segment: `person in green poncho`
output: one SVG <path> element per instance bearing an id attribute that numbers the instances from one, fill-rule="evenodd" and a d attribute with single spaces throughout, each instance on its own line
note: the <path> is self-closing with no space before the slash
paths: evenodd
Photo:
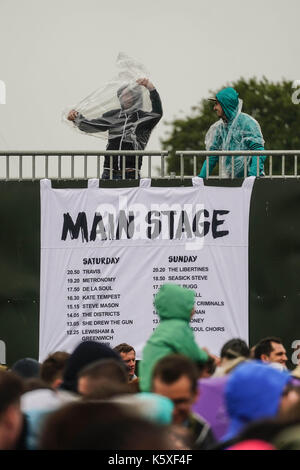
<path id="1" fill-rule="evenodd" d="M 140 386 L 141 392 L 149 392 L 151 388 L 151 380 L 153 368 L 160 359 L 170 354 L 178 353 L 186 356 L 192 360 L 198 362 L 206 362 L 208 358 L 208 354 L 197 345 L 194 337 L 194 333 L 189 323 L 194 312 L 195 294 L 192 290 L 181 287 L 175 284 L 163 284 L 155 297 L 154 304 L 157 312 L 160 318 L 160 323 L 147 342 L 143 351 L 143 357 L 139 368 Z"/>
<path id="2" fill-rule="evenodd" d="M 215 99 L 211 99 L 214 103 L 214 110 L 220 120 L 213 124 L 208 131 L 205 138 L 205 143 L 207 151 L 238 150 L 264 151 L 264 141 L 260 126 L 256 120 L 247 114 L 241 112 L 243 103 L 235 89 L 229 87 L 222 90 L 217 94 Z M 232 156 L 222 156 L 220 159 L 220 175 L 225 178 L 231 177 L 233 172 L 233 177 L 244 177 L 244 167 L 246 164 L 246 176 L 264 176 L 264 166 L 265 156 L 255 157 L 234 156 L 232 165 Z M 213 169 L 219 160 L 219 156 L 209 156 L 209 164 L 208 175 L 212 173 Z M 207 163 L 205 161 L 198 176 L 204 178 L 207 176 Z M 259 167 L 257 172 L 257 163 Z"/>

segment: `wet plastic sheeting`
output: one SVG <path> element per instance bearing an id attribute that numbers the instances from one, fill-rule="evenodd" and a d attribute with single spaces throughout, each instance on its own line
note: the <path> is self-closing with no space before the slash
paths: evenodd
<path id="1" fill-rule="evenodd" d="M 242 112 L 243 101 L 239 98 L 235 117 L 229 122 L 225 122 L 221 119 L 212 125 L 207 132 L 205 139 L 206 150 L 248 150 L 255 144 L 263 146 L 264 142 L 263 136 L 258 122 L 250 116 Z M 234 175 L 240 175 L 244 170 L 245 160 L 247 168 L 250 163 L 251 157 L 239 156 L 234 156 Z M 231 177 L 232 173 L 232 157 L 230 156 L 226 157 L 224 156 L 220 158 L 221 169 L 220 173 L 222 177 Z"/>
<path id="2" fill-rule="evenodd" d="M 152 104 L 150 99 L 149 74 L 145 67 L 139 62 L 123 53 L 120 53 L 117 59 L 117 75 L 109 82 L 105 84 L 82 100 L 77 104 L 68 107 L 63 113 L 63 121 L 76 131 L 86 134 L 91 134 L 96 137 L 107 140 L 118 139 L 118 148 L 124 148 L 123 143 L 129 143 L 132 149 L 139 150 L 143 149 L 147 142 L 149 136 L 145 133 L 145 142 L 141 141 L 141 137 L 142 133 L 139 133 L 139 139 L 136 138 L 136 130 L 137 126 L 151 127 L 151 121 L 161 117 L 152 111 Z"/>

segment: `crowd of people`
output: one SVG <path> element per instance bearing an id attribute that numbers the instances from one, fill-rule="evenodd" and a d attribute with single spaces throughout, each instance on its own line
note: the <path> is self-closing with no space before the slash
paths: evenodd
<path id="1" fill-rule="evenodd" d="M 287 357 L 285 348 L 280 338 L 274 337 L 264 338 L 251 348 L 241 338 L 233 338 L 224 344 L 218 357 L 197 345 L 189 323 L 194 311 L 194 292 L 173 284 L 164 284 L 153 301 L 161 321 L 145 345 L 142 359 L 137 366 L 134 346 L 124 343 L 112 348 L 101 343 L 90 341 L 81 342 L 71 353 L 60 351 L 53 352 L 41 363 L 32 358 L 20 359 L 10 367 L 2 366 L 0 372 L 0 449 L 47 450 L 91 449 L 102 450 L 228 450 L 249 449 L 253 450 L 300 449 L 300 365 L 291 371 L 287 369 Z"/>

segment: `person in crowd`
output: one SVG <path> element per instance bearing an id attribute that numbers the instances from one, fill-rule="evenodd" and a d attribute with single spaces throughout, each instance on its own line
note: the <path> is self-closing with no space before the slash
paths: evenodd
<path id="1" fill-rule="evenodd" d="M 17 374 L 7 371 L 0 370 L 0 450 L 13 450 L 18 448 L 18 443 L 21 437 L 24 423 L 24 421 L 20 405 L 20 401 L 23 390 L 23 381 Z"/>
<path id="2" fill-rule="evenodd" d="M 287 359 L 286 350 L 283 344 L 281 339 L 276 337 L 267 337 L 260 340 L 258 344 L 255 347 L 254 358 L 266 363 L 271 363 L 279 364 L 282 368 L 286 368 Z"/>
<path id="3" fill-rule="evenodd" d="M 223 438 L 224 441 L 231 439 L 238 435 L 243 429 L 247 425 L 255 420 L 275 417 L 284 412 L 292 406 L 297 398 L 288 385 L 291 380 L 290 374 L 285 371 L 280 371 L 258 361 L 251 361 L 240 364 L 236 367 L 230 375 L 226 385 L 225 394 L 226 405 L 230 420 L 228 430 L 226 434 Z"/>
<path id="4" fill-rule="evenodd" d="M 134 87 L 127 84 L 120 87 L 117 94 L 120 104 L 119 108 L 105 113 L 97 119 L 89 120 L 80 114 L 75 110 L 71 110 L 68 115 L 68 120 L 72 121 L 82 132 L 93 133 L 108 131 L 108 141 L 107 150 L 137 150 L 141 151 L 145 149 L 152 131 L 161 118 L 163 113 L 160 97 L 154 85 L 146 78 L 137 79 L 137 83 Z M 135 155 L 125 156 L 125 179 L 134 179 L 136 173 L 135 169 L 136 163 L 136 159 Z M 122 156 L 113 156 L 113 179 L 122 179 Z M 145 87 L 149 92 L 152 107 L 151 112 L 146 112 L 142 110 L 142 92 L 141 87 Z M 110 175 L 110 157 L 106 155 L 104 163 L 103 179 L 109 179 Z M 142 165 L 142 157 L 138 157 L 138 174 Z"/>
<path id="5" fill-rule="evenodd" d="M 300 390 L 299 386 L 294 386 L 293 381 L 285 387 L 284 393 L 285 401 L 284 406 L 281 406 L 275 418 L 270 418 L 261 420 L 257 420 L 249 424 L 232 440 L 232 444 L 237 444 L 249 441 L 258 440 L 266 442 L 280 450 L 299 450 L 299 444 L 300 402 Z M 224 449 L 224 443 L 222 447 Z"/>
<path id="6" fill-rule="evenodd" d="M 171 441 L 169 436 L 168 427 L 162 426 L 145 419 L 132 415 L 114 403 L 104 402 L 78 402 L 66 406 L 51 414 L 46 422 L 41 436 L 39 448 L 43 450 L 111 450 L 115 451 L 122 450 L 174 450 L 173 441 Z"/>
<path id="7" fill-rule="evenodd" d="M 207 378 L 202 378 L 198 380 L 198 391 L 197 398 L 191 409 L 204 418 L 210 425 L 214 435 L 217 440 L 221 440 L 228 430 L 229 422 L 229 418 L 225 401 L 225 393 L 226 385 L 230 374 L 219 376 L 214 376 Z"/>
<path id="8" fill-rule="evenodd" d="M 123 409 L 135 415 L 152 421 L 158 424 L 171 425 L 173 421 L 174 402 L 166 396 L 159 395 L 155 393 L 142 392 L 140 393 L 122 394 L 116 395 L 110 399 L 110 402 L 115 403 Z"/>
<path id="9" fill-rule="evenodd" d="M 196 365 L 187 357 L 177 354 L 166 356 L 156 363 L 152 377 L 152 392 L 167 397 L 172 400 L 174 404 L 173 419 L 173 424 L 183 426 L 190 430 L 192 435 L 193 449 L 208 449 L 216 443 L 215 439 L 208 423 L 201 417 L 192 411 L 192 406 L 197 397 L 197 387 L 198 373 Z"/>
<path id="10" fill-rule="evenodd" d="M 65 405 L 67 403 L 79 400 L 80 396 L 78 392 L 78 374 L 82 368 L 95 361 L 107 358 L 113 358 L 123 364 L 119 355 L 106 345 L 96 342 L 88 341 L 79 344 L 67 360 L 66 366 L 63 373 L 63 381 L 59 388 L 54 389 L 42 389 L 34 390 L 23 395 L 21 405 L 28 422 L 28 428 L 26 441 L 28 449 L 36 449 L 41 430 L 45 420 L 49 414 Z"/>
<path id="11" fill-rule="evenodd" d="M 43 381 L 55 390 L 61 385 L 63 378 L 63 374 L 67 361 L 71 355 L 64 351 L 56 351 L 55 353 L 51 354 L 45 359 L 41 365 L 40 372 L 40 376 Z"/>
<path id="12" fill-rule="evenodd" d="M 250 357 L 250 352 L 249 348 L 246 343 L 242 339 L 238 338 L 233 338 L 225 343 L 221 349 L 220 358 L 220 362 L 219 366 L 216 370 L 214 376 L 221 376 L 227 374 L 237 366 L 237 365 Z"/>
<path id="13" fill-rule="evenodd" d="M 45 421 L 52 412 L 71 402 L 76 401 L 80 398 L 77 389 L 77 367 L 79 368 L 88 361 L 92 361 L 106 354 L 115 356 L 115 353 L 105 347 L 89 345 L 83 347 L 78 351 L 76 347 L 73 356 L 67 353 L 59 351 L 48 356 L 41 366 L 41 374 L 47 382 L 41 379 L 27 379 L 25 383 L 25 392 L 22 396 L 21 401 L 21 408 L 27 422 L 26 443 L 26 447 L 31 450 L 35 450 L 37 448 L 39 437 Z M 63 375 L 66 371 L 66 363 L 69 367 L 66 377 Z M 62 382 L 64 378 L 64 387 Z M 72 359 L 70 364 L 68 363 Z"/>
<path id="14" fill-rule="evenodd" d="M 86 341 L 79 344 L 74 350 L 68 360 L 63 375 L 63 381 L 59 389 L 75 394 L 78 394 L 78 375 L 81 369 L 95 361 L 103 359 L 114 359 L 120 362 L 122 362 L 120 355 L 109 347 L 107 345 L 93 341 Z"/>
<path id="15" fill-rule="evenodd" d="M 18 375 L 24 379 L 38 378 L 39 376 L 40 368 L 40 364 L 36 359 L 30 358 L 24 358 L 17 361 L 12 365 L 11 369 L 14 373 Z"/>
<path id="16" fill-rule="evenodd" d="M 40 378 L 32 378 L 24 380 L 24 393 L 25 393 L 36 390 L 45 389 L 51 389 L 51 387 L 45 382 Z"/>
<path id="17" fill-rule="evenodd" d="M 214 375 L 216 371 L 217 367 L 217 365 L 219 362 L 219 358 L 210 354 L 208 357 L 207 361 L 204 363 L 198 363 L 198 378 L 208 378 Z"/>
<path id="18" fill-rule="evenodd" d="M 209 355 L 197 345 L 194 337 L 194 333 L 189 324 L 191 318 L 195 311 L 194 307 L 195 299 L 195 292 L 179 286 L 175 284 L 163 284 L 155 297 L 154 304 L 157 312 L 160 319 L 160 323 L 147 342 L 143 351 L 143 357 L 139 368 L 140 387 L 141 391 L 145 392 L 150 391 L 151 385 L 151 380 L 153 369 L 156 363 L 165 356 L 174 353 L 179 353 L 184 355 L 194 361 L 202 363 L 207 361 Z"/>
<path id="19" fill-rule="evenodd" d="M 200 380 L 198 380 L 198 396 L 196 401 L 193 406 L 193 410 L 199 414 L 209 423 L 216 438 L 219 440 L 226 434 L 229 423 L 229 419 L 225 402 L 225 390 L 229 375 L 237 365 L 246 360 L 250 353 L 248 346 L 244 341 L 238 338 L 233 338 L 225 343 L 221 349 L 219 362 L 214 374 L 210 377 L 200 376 Z"/>
<path id="20" fill-rule="evenodd" d="M 256 441 L 267 443 L 272 446 L 274 446 L 277 435 L 281 433 L 284 430 L 294 425 L 296 423 L 282 420 L 278 417 L 273 418 L 259 419 L 251 422 L 244 427 L 242 431 L 229 440 L 218 442 L 211 450 L 222 450 L 226 449 L 233 450 L 238 450 L 239 443 L 241 446 L 241 450 L 247 450 L 243 448 L 245 442 L 245 446 L 251 443 L 250 445 L 254 446 Z M 252 451 L 257 449 L 248 449 Z"/>
<path id="21" fill-rule="evenodd" d="M 129 384 L 121 384 L 114 381 L 111 381 L 107 379 L 101 379 L 101 381 L 95 383 L 89 392 L 81 395 L 83 400 L 110 400 L 115 397 L 126 396 L 136 393 L 131 389 Z"/>
<path id="22" fill-rule="evenodd" d="M 136 353 L 133 347 L 134 346 L 129 345 L 126 343 L 121 343 L 114 348 L 115 351 L 119 353 L 122 359 L 126 365 L 128 369 L 128 378 L 129 382 L 138 378 L 135 374 L 136 364 Z"/>
<path id="23" fill-rule="evenodd" d="M 220 119 L 210 127 L 205 138 L 206 149 L 209 151 L 236 150 L 241 150 L 264 151 L 264 141 L 260 127 L 257 121 L 246 113 L 242 113 L 242 100 L 239 99 L 239 95 L 235 89 L 228 87 L 218 92 L 215 98 L 211 99 L 214 103 L 214 110 Z M 255 157 L 234 156 L 232 168 L 232 155 L 224 157 L 220 157 L 220 174 L 224 177 L 240 177 L 244 177 L 244 166 L 246 171 L 246 176 L 264 176 L 264 166 L 265 156 Z M 219 159 L 219 156 L 210 156 L 208 160 L 209 164 L 208 175 L 211 174 Z M 199 177 L 205 178 L 207 174 L 207 162 L 205 161 L 202 166 Z"/>
<path id="24" fill-rule="evenodd" d="M 233 338 L 225 343 L 222 348 L 221 351 L 220 355 L 221 359 L 221 364 L 223 364 L 229 360 L 235 359 L 241 356 L 247 358 L 250 356 L 250 351 L 248 346 L 245 342 L 245 341 L 239 338 Z"/>
<path id="25" fill-rule="evenodd" d="M 300 402 L 300 387 L 293 385 L 293 381 L 285 387 L 284 396 L 288 398 L 284 406 L 280 406 L 279 413 L 273 418 L 261 419 L 249 422 L 251 424 L 246 425 L 239 434 L 229 441 L 217 444 L 214 448 L 216 450 L 220 450 L 235 445 L 242 444 L 246 442 L 257 440 L 269 443 L 270 445 L 275 446 L 278 450 L 282 449 L 289 450 L 296 449 L 299 444 Z M 288 438 L 281 440 L 276 438 L 284 434 L 284 436 L 286 431 Z"/>
<path id="26" fill-rule="evenodd" d="M 119 360 L 111 359 L 104 359 L 93 362 L 82 369 L 78 374 L 78 392 L 83 396 L 87 398 L 91 397 L 96 398 L 101 389 L 105 388 L 107 393 L 107 386 L 111 389 L 114 384 L 116 385 L 123 386 L 120 392 L 124 390 L 129 394 L 130 390 L 127 386 L 128 378 L 126 366 Z M 120 389 L 115 387 L 116 391 Z"/>
<path id="27" fill-rule="evenodd" d="M 40 386 L 29 391 L 25 390 L 21 398 L 21 409 L 26 421 L 27 425 L 25 438 L 26 448 L 30 450 L 36 450 L 41 430 L 45 420 L 49 414 L 63 406 L 70 401 L 77 399 L 74 395 L 68 394 L 63 395 L 47 386 L 47 388 Z"/>

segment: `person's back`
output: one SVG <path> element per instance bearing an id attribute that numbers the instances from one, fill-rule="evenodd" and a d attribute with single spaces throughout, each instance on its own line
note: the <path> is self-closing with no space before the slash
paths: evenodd
<path id="1" fill-rule="evenodd" d="M 140 366 L 140 390 L 146 392 L 150 390 L 151 384 L 151 377 L 153 369 L 158 360 L 169 354 L 176 353 L 180 353 L 195 361 L 206 361 L 208 357 L 206 353 L 198 347 L 195 341 L 193 331 L 188 324 L 194 311 L 194 292 L 188 289 L 182 288 L 174 284 L 165 284 L 160 289 L 155 299 L 155 307 L 160 318 L 161 322 L 148 341 L 143 351 L 143 357 Z"/>

